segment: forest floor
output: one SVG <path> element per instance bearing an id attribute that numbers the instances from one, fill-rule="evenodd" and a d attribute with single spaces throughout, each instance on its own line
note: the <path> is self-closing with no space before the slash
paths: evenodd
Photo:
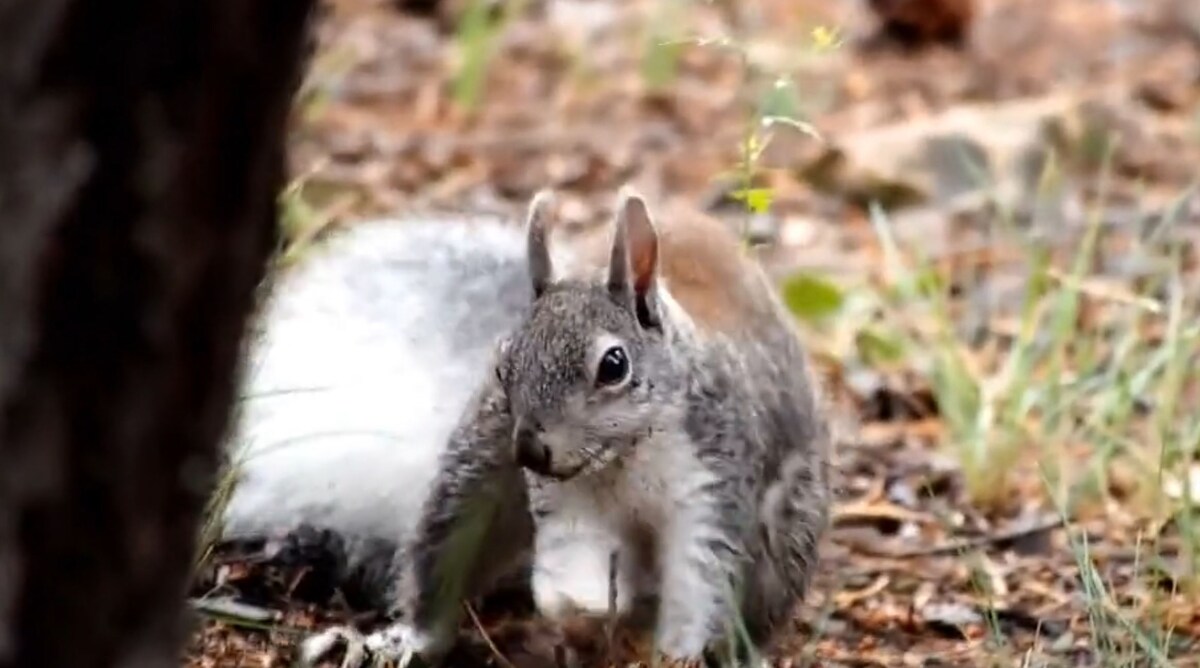
<path id="1" fill-rule="evenodd" d="M 422 12 L 419 2 L 328 0 L 319 27 L 319 47 L 297 104 L 292 144 L 294 183 L 284 195 L 289 260 L 328 230 L 367 216 L 426 211 L 495 211 L 519 216 L 533 191 L 553 185 L 561 196 L 560 217 L 577 228 L 609 220 L 618 186 L 631 182 L 672 212 L 701 211 L 741 226 L 779 283 L 837 401 L 839 436 L 834 464 L 838 502 L 816 583 L 780 655 L 783 666 L 1200 666 L 1200 329 L 1200 4 L 1184 0 L 981 0 L 966 45 L 902 49 L 881 39 L 866 3 L 783 0 L 731 3 L 678 0 L 553 0 L 503 3 L 511 12 Z M 301 634 L 348 613 L 343 605 L 300 603 L 294 595 L 304 574 L 265 574 L 253 564 L 230 563 L 222 573 L 228 588 L 273 599 L 281 612 L 255 622 L 205 614 L 188 651 L 187 666 L 287 666 Z M 491 641 L 477 663 L 518 664 L 520 636 L 488 615 L 464 632 Z"/>

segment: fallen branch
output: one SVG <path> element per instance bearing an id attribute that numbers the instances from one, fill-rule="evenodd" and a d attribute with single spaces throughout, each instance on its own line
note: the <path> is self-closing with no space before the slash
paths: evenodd
<path id="1" fill-rule="evenodd" d="M 1065 522 L 1060 517 L 1048 517 L 1034 523 L 979 537 L 959 539 L 932 546 L 899 547 L 889 542 L 871 544 L 864 541 L 856 541 L 852 548 L 871 556 L 900 559 L 905 559 L 930 556 L 941 556 L 971 551 L 1061 528 Z"/>
<path id="2" fill-rule="evenodd" d="M 231 598 L 223 597 L 221 598 L 211 598 L 191 599 L 190 603 L 194 609 L 204 614 L 237 624 L 256 627 L 267 625 L 281 620 L 283 616 L 281 612 L 257 606 L 242 603 Z"/>

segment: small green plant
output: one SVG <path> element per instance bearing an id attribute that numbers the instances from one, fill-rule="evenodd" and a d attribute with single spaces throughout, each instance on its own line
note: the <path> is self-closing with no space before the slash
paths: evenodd
<path id="1" fill-rule="evenodd" d="M 1097 565 L 1088 536 L 1069 524 L 1088 504 L 1111 503 L 1109 475 L 1114 467 L 1136 471 L 1138 495 L 1120 502 L 1138 516 L 1172 520 L 1183 551 L 1171 576 L 1185 597 L 1200 592 L 1195 484 L 1186 482 L 1194 474 L 1200 441 L 1200 418 L 1194 410 L 1198 389 L 1193 372 L 1200 360 L 1200 301 L 1183 286 L 1182 240 L 1163 242 L 1180 214 L 1177 205 L 1164 212 L 1151 232 L 1142 234 L 1134 251 L 1152 257 L 1158 268 L 1137 293 L 1111 288 L 1094 266 L 1104 244 L 1101 212 L 1108 189 L 1108 167 L 1100 172 L 1097 201 L 1080 236 L 1067 243 L 1049 238 L 1024 238 L 1009 227 L 996 243 L 1012 242 L 1023 251 L 1025 291 L 1006 343 L 983 356 L 961 327 L 936 265 L 916 248 L 903 248 L 883 209 L 875 205 L 870 213 L 884 256 L 884 277 L 867 296 L 852 292 L 846 302 L 864 301 L 878 307 L 876 324 L 898 334 L 903 344 L 887 352 L 910 351 L 909 365 L 921 370 L 930 384 L 947 431 L 946 442 L 960 464 L 969 501 L 987 512 L 1011 505 L 1018 467 L 1034 461 L 1047 499 L 1054 503 L 1071 533 L 1071 546 L 1092 634 L 1091 647 L 1097 666 L 1173 665 L 1169 657 L 1180 649 L 1166 620 L 1162 625 L 1144 609 L 1124 609 Z M 1041 184 L 1061 183 L 1061 177 L 1044 173 Z M 1101 313 L 1108 325 L 1087 324 Z M 1116 144 L 1107 141 L 1106 167 Z M 1136 576 L 1154 578 L 1138 566 Z M 1139 541 L 1139 552 L 1155 546 Z M 864 319 L 851 322 L 861 332 Z"/>
<path id="2" fill-rule="evenodd" d="M 684 44 L 677 40 L 673 33 L 682 22 L 684 6 L 688 0 L 664 0 L 656 5 L 657 10 L 646 29 L 647 37 L 641 63 L 641 74 L 650 91 L 659 91 L 665 88 L 675 80 L 679 61 Z"/>
<path id="3" fill-rule="evenodd" d="M 240 462 L 234 459 L 226 459 L 219 468 L 216 487 L 206 503 L 197 544 L 197 552 L 193 559 L 193 572 L 197 572 L 206 562 L 220 538 L 222 531 L 222 518 L 240 478 Z"/>
<path id="4" fill-rule="evenodd" d="M 309 244 L 326 221 L 320 213 L 309 201 L 305 194 L 305 185 L 319 168 L 315 168 L 294 178 L 287 186 L 278 198 L 281 246 L 276 255 L 276 263 L 280 266 L 288 266 L 297 260 L 309 246 Z"/>
<path id="5" fill-rule="evenodd" d="M 494 17 L 494 3 L 490 0 L 468 0 L 468 4 L 457 25 L 455 41 L 461 58 L 461 62 L 453 81 L 452 97 L 458 107 L 469 112 L 475 111 L 482 97 L 489 64 L 499 37 L 512 20 L 524 10 L 527 0 L 514 0 L 502 3 L 499 18 Z"/>
<path id="6" fill-rule="evenodd" d="M 757 185 L 765 173 L 761 166 L 761 157 L 779 128 L 801 132 L 818 141 L 823 140 L 815 127 L 801 118 L 799 92 L 791 79 L 781 75 L 770 77 L 766 89 L 751 107 L 739 147 L 740 156 L 731 172 L 738 186 L 731 196 L 744 203 L 748 215 L 766 214 L 775 197 L 771 188 Z M 735 48 L 750 85 L 761 76 L 752 65 L 745 49 Z M 829 48 L 828 35 L 833 33 L 827 30 L 814 39 L 815 50 Z M 733 43 L 725 42 L 726 47 Z"/>
<path id="7" fill-rule="evenodd" d="M 667 73 L 673 74 L 679 48 L 686 45 L 718 49 L 734 54 L 743 73 L 744 86 L 751 99 L 742 136 L 738 146 L 739 155 L 733 167 L 717 178 L 731 180 L 737 185 L 730 196 L 744 204 L 747 215 L 764 214 L 770 209 L 774 196 L 771 188 L 756 185 L 765 174 L 759 161 L 778 127 L 799 131 L 819 141 L 821 137 L 815 127 L 802 118 L 799 92 L 794 82 L 784 74 L 763 72 L 753 64 L 744 41 L 735 36 L 655 40 L 645 61 L 644 73 L 652 89 L 664 85 L 669 79 Z M 811 30 L 808 51 L 813 54 L 826 53 L 840 47 L 842 43 L 839 32 L 829 26 L 818 26 Z M 671 2 L 670 7 L 678 9 L 677 5 Z M 757 93 L 765 82 L 765 89 Z"/>
<path id="8" fill-rule="evenodd" d="M 275 258 L 276 265 L 282 267 L 290 266 L 312 247 L 323 232 L 333 224 L 338 217 L 338 213 L 361 199 L 361 193 L 318 182 L 316 178 L 324 168 L 328 161 L 319 161 L 307 170 L 295 176 L 286 186 L 277 198 L 280 226 L 280 245 Z"/>
<path id="9" fill-rule="evenodd" d="M 1087 533 L 1068 529 L 1068 537 L 1078 573 L 1079 584 L 1084 598 L 1092 640 L 1091 651 L 1098 655 L 1101 665 L 1132 666 L 1146 665 L 1165 668 L 1175 665 L 1169 658 L 1170 632 L 1165 633 L 1156 641 L 1159 631 L 1137 622 L 1124 613 L 1112 596 L 1093 558 Z M 1066 507 L 1061 498 L 1054 502 L 1065 523 L 1070 527 Z M 1051 481 L 1046 478 L 1045 483 L 1050 487 Z"/>
<path id="10" fill-rule="evenodd" d="M 1196 395 L 1191 371 L 1200 360 L 1200 303 L 1182 287 L 1181 242 L 1159 253 L 1161 271 L 1141 295 L 1106 292 L 1092 266 L 1101 244 L 1100 212 L 1107 186 L 1105 170 L 1101 175 L 1099 200 L 1064 269 L 1057 266 L 1052 240 L 1018 240 L 1025 259 L 1025 292 L 1011 340 L 991 361 L 981 361 L 958 324 L 934 265 L 915 249 L 901 249 L 887 216 L 876 206 L 870 215 L 884 252 L 888 280 L 876 291 L 884 321 L 905 340 L 898 348 L 923 351 L 917 366 L 925 370 L 948 431 L 948 440 L 962 468 L 969 498 L 981 509 L 997 509 L 1011 499 L 1011 482 L 1018 463 L 1033 455 L 1046 480 L 1048 496 L 1062 499 L 1066 515 L 1106 493 L 1108 470 L 1116 465 L 1137 467 L 1146 513 L 1173 515 L 1183 535 L 1191 581 L 1197 580 L 1197 533 L 1192 486 L 1181 482 L 1195 466 L 1199 418 L 1183 408 L 1185 397 Z M 1110 314 L 1116 325 L 1093 332 L 1083 325 L 1085 302 Z M 1090 456 L 1085 462 L 1067 451 L 1066 444 L 1086 445 Z M 1164 214 L 1162 226 L 1169 226 L 1176 209 Z M 1154 241 L 1148 239 L 1141 251 L 1153 252 Z M 1165 498 L 1165 489 L 1177 489 L 1174 500 Z M 1154 405 L 1149 415 L 1138 406 Z M 1165 298 L 1146 297 L 1155 292 L 1165 293 Z"/>
<path id="11" fill-rule="evenodd" d="M 342 47 L 320 52 L 313 60 L 297 92 L 292 106 L 298 115 L 301 126 L 314 121 L 335 101 L 344 78 L 357 63 L 354 53 L 349 49 Z"/>
<path id="12" fill-rule="evenodd" d="M 845 299 L 843 291 L 835 284 L 818 276 L 808 273 L 798 273 L 785 280 L 780 288 L 784 302 L 795 315 L 810 321 L 819 321 L 837 314 L 843 306 Z"/>

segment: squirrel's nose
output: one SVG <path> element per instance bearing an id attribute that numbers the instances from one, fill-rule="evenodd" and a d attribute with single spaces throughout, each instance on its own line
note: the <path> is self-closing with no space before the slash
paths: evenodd
<path id="1" fill-rule="evenodd" d="M 519 465 L 535 473 L 544 475 L 550 473 L 551 457 L 551 450 L 539 440 L 537 427 L 523 420 L 514 431 L 514 444 L 516 460 Z"/>

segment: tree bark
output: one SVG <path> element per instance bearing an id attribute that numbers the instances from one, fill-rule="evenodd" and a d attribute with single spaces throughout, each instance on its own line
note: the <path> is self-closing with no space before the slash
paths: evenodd
<path id="1" fill-rule="evenodd" d="M 0 668 L 179 665 L 184 602 L 200 517 L 211 489 L 235 394 L 243 333 L 276 239 L 276 196 L 285 177 L 284 144 L 290 100 L 299 81 L 314 0 L 36 0 L 0 0 Z"/>

